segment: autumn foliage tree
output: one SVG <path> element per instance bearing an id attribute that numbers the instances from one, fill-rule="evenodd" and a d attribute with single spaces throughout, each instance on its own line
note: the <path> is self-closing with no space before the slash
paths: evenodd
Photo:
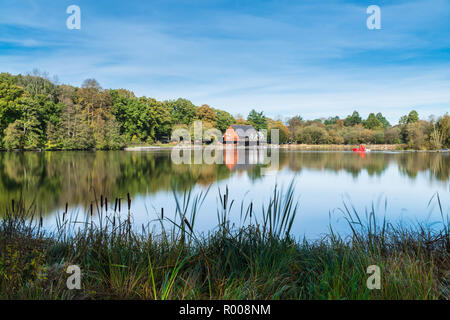
<path id="1" fill-rule="evenodd" d="M 201 106 L 196 108 L 196 115 L 195 119 L 205 122 L 211 126 L 215 126 L 217 122 L 217 115 L 213 108 L 212 108 L 208 105 L 205 104 Z"/>

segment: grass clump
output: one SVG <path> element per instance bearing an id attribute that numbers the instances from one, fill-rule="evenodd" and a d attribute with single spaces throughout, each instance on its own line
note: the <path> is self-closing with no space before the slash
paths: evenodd
<path id="1" fill-rule="evenodd" d="M 217 209 L 218 227 L 207 234 L 195 233 L 195 219 L 206 193 L 194 196 L 188 191 L 181 198 L 174 193 L 177 206 L 175 219 L 166 218 L 162 209 L 159 221 L 162 231 L 157 233 L 147 225 L 138 232 L 133 228 L 128 198 L 128 214 L 125 218 L 116 211 L 120 205 L 108 206 L 102 197 L 95 214 L 91 211 L 81 223 L 77 217 L 67 215 L 67 209 L 58 219 L 56 231 L 49 232 L 42 229 L 42 218 L 36 218 L 20 204 L 8 212 L 0 224 L 0 299 L 280 299 L 449 299 L 449 218 L 442 215 L 442 228 L 398 228 L 385 221 L 377 222 L 373 208 L 364 221 L 353 208 L 345 206 L 343 211 L 352 230 L 352 236 L 344 238 L 330 230 L 328 235 L 316 241 L 298 241 L 291 236 L 291 230 L 297 211 L 297 204 L 294 200 L 294 188 L 292 182 L 285 191 L 276 187 L 268 202 L 260 210 L 256 210 L 252 203 L 245 208 L 242 203 L 239 227 L 230 223 L 229 215 L 234 202 L 228 198 L 228 189 L 223 194 L 219 191 Z M 69 291 L 66 285 L 68 265 L 78 265 L 82 271 L 82 289 Z M 381 290 L 369 290 L 366 285 L 369 265 L 378 265 L 381 270 Z M 164 222 L 170 222 L 171 228 L 166 229 Z"/>

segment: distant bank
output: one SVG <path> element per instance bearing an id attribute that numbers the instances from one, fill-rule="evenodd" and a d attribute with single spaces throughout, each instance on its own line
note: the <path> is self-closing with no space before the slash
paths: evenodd
<path id="1" fill-rule="evenodd" d="M 283 144 L 278 147 L 282 149 L 303 150 L 312 150 L 335 151 L 351 151 L 356 146 L 351 144 L 347 145 L 329 144 Z M 408 150 L 404 144 L 366 144 L 366 148 L 372 151 L 410 151 L 421 152 L 424 150 Z M 123 149 L 126 151 L 143 151 L 160 150 L 164 150 L 171 149 L 177 145 L 171 144 L 164 144 L 166 145 L 150 146 L 130 146 Z M 448 148 L 441 150 L 426 150 L 426 152 L 449 152 Z M 259 148 L 257 147 L 251 147 L 254 148 Z"/>

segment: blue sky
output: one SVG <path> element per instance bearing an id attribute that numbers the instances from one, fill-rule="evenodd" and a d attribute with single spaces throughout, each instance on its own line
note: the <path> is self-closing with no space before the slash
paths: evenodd
<path id="1" fill-rule="evenodd" d="M 415 108 L 423 119 L 433 114 L 440 115 L 450 110 L 450 0 L 341 1 L 323 0 L 227 0 L 93 1 L 0 0 L 0 71 L 16 74 L 29 72 L 36 68 L 57 76 L 60 82 L 79 86 L 85 78 L 96 78 L 104 88 L 127 88 L 140 95 L 162 99 L 188 98 L 197 105 L 204 104 L 245 115 L 253 108 L 264 111 L 269 116 L 282 119 L 298 114 L 309 119 L 332 115 L 346 116 L 356 109 L 365 117 L 370 112 L 383 112 L 391 122 Z M 366 26 L 366 7 L 373 3 L 381 8 L 381 30 L 368 30 Z M 73 3 L 81 8 L 81 30 L 67 30 L 66 25 L 66 8 Z"/>

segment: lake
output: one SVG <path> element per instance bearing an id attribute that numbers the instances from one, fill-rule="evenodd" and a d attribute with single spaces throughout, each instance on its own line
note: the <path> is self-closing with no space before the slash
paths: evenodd
<path id="1" fill-rule="evenodd" d="M 435 198 L 429 203 L 435 193 L 439 193 L 445 215 L 449 215 L 450 201 L 450 158 L 448 153 L 402 152 L 371 152 L 364 154 L 348 152 L 310 152 L 281 149 L 278 154 L 278 164 L 273 168 L 266 164 L 265 154 L 259 150 L 230 151 L 226 150 L 218 152 L 222 162 L 207 164 L 178 164 L 172 160 L 171 150 L 139 151 L 99 151 L 0 153 L 0 204 L 3 215 L 6 207 L 11 207 L 11 201 L 21 199 L 44 216 L 44 223 L 47 228 L 54 227 L 56 214 L 63 211 L 68 202 L 69 211 L 83 215 L 87 207 L 101 196 L 109 198 L 109 209 L 114 206 L 113 200 L 117 197 L 122 198 L 122 213 L 126 214 L 126 201 L 128 192 L 132 198 L 131 211 L 135 227 L 151 222 L 158 226 L 154 221 L 159 215 L 163 206 L 166 217 L 174 216 L 175 208 L 173 190 L 178 193 L 191 189 L 193 194 L 209 191 L 197 217 L 195 229 L 199 231 L 207 231 L 217 225 L 218 188 L 223 192 L 228 187 L 231 199 L 235 200 L 232 211 L 231 221 L 238 223 L 242 201 L 245 207 L 253 202 L 256 218 L 263 204 L 267 204 L 275 185 L 286 188 L 293 178 L 299 207 L 292 231 L 296 237 L 317 238 L 328 232 L 330 223 L 336 231 L 345 234 L 349 232 L 343 213 L 344 203 L 355 208 L 362 215 L 373 206 L 378 216 L 394 223 L 431 223 L 443 221 Z"/>

